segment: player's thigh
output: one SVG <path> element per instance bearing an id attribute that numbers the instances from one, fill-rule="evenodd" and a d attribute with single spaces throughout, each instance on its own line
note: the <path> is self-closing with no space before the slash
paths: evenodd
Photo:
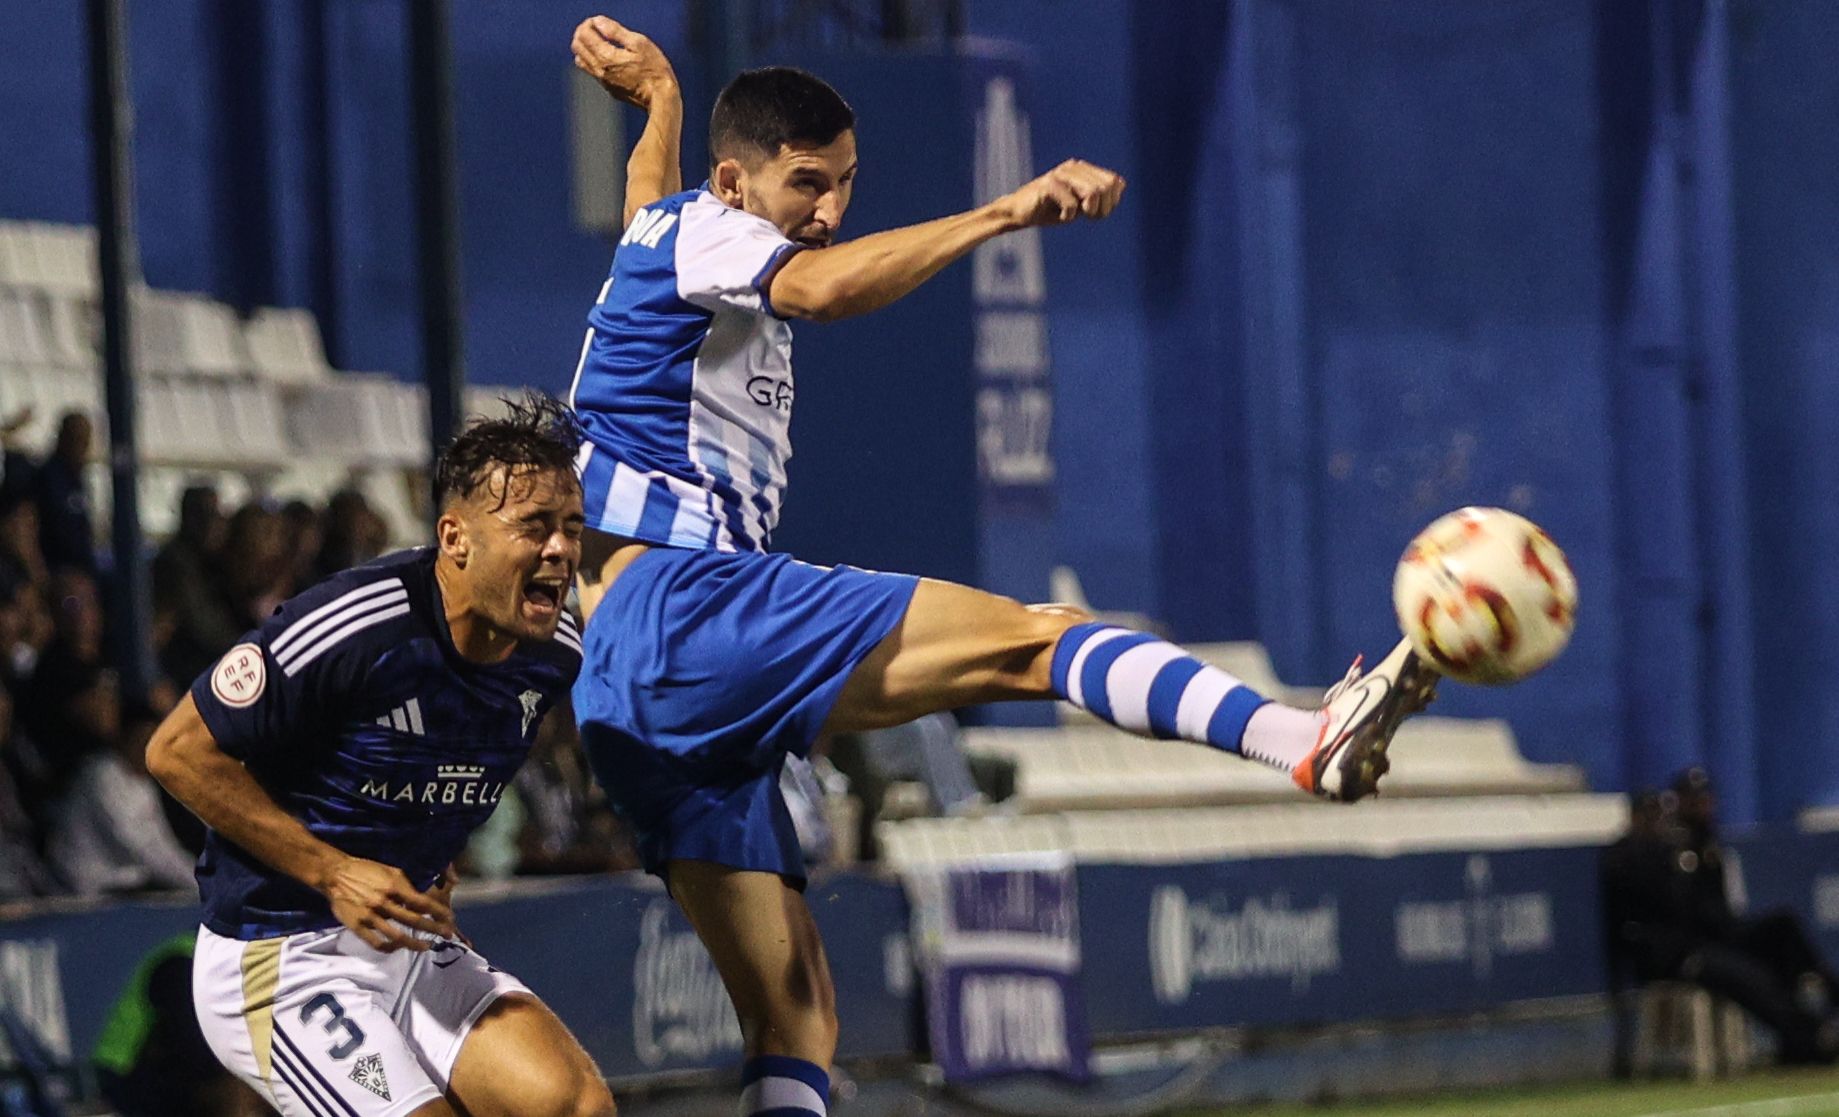
<path id="1" fill-rule="evenodd" d="M 711 956 L 740 1017 L 749 1053 L 790 1055 L 827 1066 L 835 1051 L 835 991 L 820 936 L 803 895 L 772 873 L 736 869 L 706 861 L 674 860 L 667 867 L 671 892 Z"/>
<path id="2" fill-rule="evenodd" d="M 449 1079 L 449 1093 L 468 1117 L 610 1117 L 615 1111 L 613 1099 L 596 1065 L 571 1033 L 546 1005 L 529 993 L 515 993 L 497 998 L 480 1016 L 464 1039 Z"/>
<path id="3" fill-rule="evenodd" d="M 194 958 L 193 995 L 202 1034 L 219 1061 L 289 1117 L 443 1117 L 451 1112 L 414 1048 L 380 1001 L 394 980 L 395 959 L 353 957 L 343 951 L 337 930 L 252 942 L 224 939 L 201 929 Z"/>
<path id="4" fill-rule="evenodd" d="M 985 702 L 1051 697 L 1051 653 L 1060 636 L 1071 626 L 1092 619 L 1078 608 L 1056 605 L 1026 606 L 1010 598 L 949 582 L 928 579 L 920 581 L 902 621 L 854 670 L 824 728 L 830 732 L 851 732 L 900 724 L 932 712 Z"/>

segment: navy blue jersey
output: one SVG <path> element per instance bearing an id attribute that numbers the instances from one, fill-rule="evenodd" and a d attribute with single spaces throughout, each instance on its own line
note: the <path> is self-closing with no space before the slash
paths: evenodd
<path id="1" fill-rule="evenodd" d="M 581 663 L 579 632 L 565 615 L 553 642 L 521 644 L 505 662 L 486 666 L 465 660 L 452 644 L 434 575 L 435 550 L 426 548 L 399 553 L 333 576 L 292 599 L 192 685 L 191 696 L 220 749 L 242 762 L 284 810 L 302 820 L 313 835 L 347 853 L 397 867 L 419 888 L 431 886 L 476 828 L 485 822 L 526 757 L 542 717 L 572 685 Z M 196 868 L 208 928 L 221 935 L 250 940 L 336 925 L 322 895 L 268 866 L 213 831 Z"/>

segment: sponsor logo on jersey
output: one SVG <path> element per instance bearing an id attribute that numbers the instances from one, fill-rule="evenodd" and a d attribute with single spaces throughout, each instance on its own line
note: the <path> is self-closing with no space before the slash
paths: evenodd
<path id="1" fill-rule="evenodd" d="M 756 375 L 749 379 L 746 386 L 748 396 L 755 403 L 775 410 L 784 414 L 791 414 L 795 393 L 792 381 L 773 377 Z"/>
<path id="2" fill-rule="evenodd" d="M 404 703 L 394 708 L 387 714 L 376 718 L 377 725 L 418 736 L 425 736 L 425 730 L 418 698 L 411 698 Z"/>
<path id="3" fill-rule="evenodd" d="M 486 770 L 483 766 L 441 765 L 436 768 L 434 780 L 395 780 L 366 778 L 359 787 L 359 795 L 380 801 L 435 806 L 459 806 L 468 807 L 494 805 L 500 801 L 506 786 L 504 781 L 490 781 L 485 778 Z"/>

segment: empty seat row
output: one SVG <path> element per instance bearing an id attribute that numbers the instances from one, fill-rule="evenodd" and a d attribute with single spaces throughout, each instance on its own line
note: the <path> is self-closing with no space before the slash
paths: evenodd
<path id="1" fill-rule="evenodd" d="M 1065 850 L 1084 863 L 1163 863 L 1264 857 L 1345 854 L 1385 856 L 1442 850 L 1485 850 L 1604 844 L 1620 834 L 1628 825 L 1626 800 L 1619 795 L 1569 794 L 1432 800 L 1377 800 L 1347 808 L 1309 801 L 1225 808 L 1091 811 L 1039 816 L 911 819 L 877 824 L 877 841 L 892 866 L 968 862 L 1011 854 Z"/>
<path id="2" fill-rule="evenodd" d="M 1020 811 L 1037 813 L 1136 806 L 1194 806 L 1288 800 L 1297 793 L 1285 774 L 1202 746 L 1138 738 L 1096 721 L 1044 729 L 976 728 L 965 730 L 964 746 L 969 752 L 1000 757 L 1016 765 L 1016 804 Z M 1419 717 L 1401 727 L 1391 747 L 1392 771 L 1385 782 L 1385 793 L 1394 798 L 1442 795 L 1524 794 L 1582 791 L 1586 785 L 1584 772 L 1574 765 L 1529 763 L 1519 754 L 1509 727 L 1501 720 Z"/>
<path id="3" fill-rule="evenodd" d="M 232 377 L 254 376 L 288 386 L 311 385 L 331 375 L 315 319 L 309 310 L 261 307 L 245 321 L 230 306 L 203 296 L 142 288 L 133 298 L 132 325 L 136 371 Z M 93 369 L 100 366 L 99 314 L 94 299 L 88 296 L 0 285 L 0 363 L 47 364 Z"/>

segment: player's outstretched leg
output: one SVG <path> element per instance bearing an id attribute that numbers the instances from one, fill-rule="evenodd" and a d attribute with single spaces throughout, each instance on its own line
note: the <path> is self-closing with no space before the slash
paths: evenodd
<path id="1" fill-rule="evenodd" d="M 595 1064 L 565 1026 L 543 1002 L 524 993 L 498 997 L 480 1016 L 464 1040 L 449 1079 L 448 1091 L 469 1117 L 615 1117 L 614 1100 Z"/>
<path id="2" fill-rule="evenodd" d="M 1389 764 L 1384 753 L 1399 722 L 1431 701 L 1437 677 L 1403 641 L 1368 673 L 1357 662 L 1315 711 L 1270 702 L 1231 675 L 1152 635 L 1095 623 L 1082 611 L 1060 606 L 1024 606 L 1006 598 L 942 581 L 921 582 L 900 626 L 855 669 L 826 727 L 836 732 L 894 724 L 937 710 L 1012 699 L 1062 698 L 1131 733 L 1204 743 L 1283 770 L 1302 788 L 1326 798 L 1351 801 L 1372 794 Z"/>
<path id="3" fill-rule="evenodd" d="M 827 1112 L 829 1073 L 838 1035 L 833 984 L 820 936 L 802 894 L 774 873 L 736 869 L 706 861 L 672 860 L 666 870 L 671 892 L 710 954 L 739 1015 L 746 1057 L 743 1074 L 742 1117 L 770 1113 L 774 1117 L 823 1117 Z"/>

